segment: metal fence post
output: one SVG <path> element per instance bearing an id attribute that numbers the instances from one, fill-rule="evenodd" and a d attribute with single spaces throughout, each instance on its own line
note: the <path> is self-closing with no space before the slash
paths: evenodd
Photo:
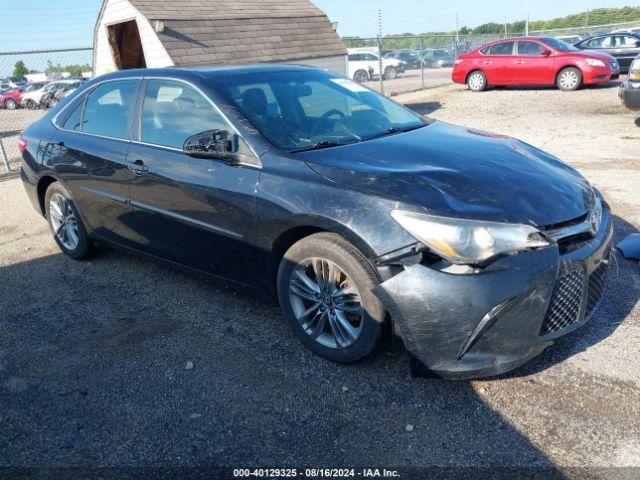
<path id="1" fill-rule="evenodd" d="M 384 89 L 383 70 L 382 45 L 381 36 L 377 36 L 377 43 L 379 63 L 379 77 L 380 91 L 383 96 L 385 93 Z"/>
<path id="2" fill-rule="evenodd" d="M 420 50 L 419 54 L 421 69 L 421 75 L 422 89 L 426 88 L 425 80 L 424 49 L 424 41 L 423 37 L 420 37 Z"/>
<path id="3" fill-rule="evenodd" d="M 9 162 L 4 146 L 3 142 L 3 138 L 4 137 L 0 136 L 0 149 L 2 153 L 3 161 L 4 164 L 7 171 L 7 172 L 11 172 L 11 170 Z"/>

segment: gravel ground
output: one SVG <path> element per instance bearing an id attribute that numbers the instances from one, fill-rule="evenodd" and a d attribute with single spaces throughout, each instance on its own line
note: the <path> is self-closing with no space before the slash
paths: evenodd
<path id="1" fill-rule="evenodd" d="M 86 467 L 123 466 L 149 467 L 168 466 L 369 466 L 544 467 L 572 478 L 587 473 L 570 467 L 640 467 L 640 278 L 638 265 L 621 259 L 610 280 L 608 294 L 590 324 L 566 338 L 518 371 L 493 381 L 457 382 L 410 378 L 406 356 L 396 342 L 364 362 L 351 366 L 333 365 L 310 354 L 288 330 L 276 306 L 246 296 L 244 292 L 209 283 L 127 255 L 103 249 L 92 261 L 77 263 L 60 255 L 43 220 L 34 213 L 17 178 L 0 180 L 0 466 Z M 600 187 L 613 206 L 618 240 L 640 227 L 640 167 L 637 163 L 640 120 L 619 106 L 615 88 L 590 89 L 567 94 L 552 90 L 497 90 L 475 95 L 455 85 L 401 97 L 402 101 L 439 119 L 518 136 L 567 160 Z M 640 471 L 592 470 L 592 476 L 631 478 Z"/>

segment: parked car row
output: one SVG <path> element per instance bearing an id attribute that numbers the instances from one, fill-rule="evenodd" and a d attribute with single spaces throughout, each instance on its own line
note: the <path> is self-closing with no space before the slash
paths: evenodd
<path id="1" fill-rule="evenodd" d="M 425 68 L 442 68 L 454 66 L 455 58 L 447 49 L 442 48 L 440 49 L 426 49 L 422 51 L 416 50 L 398 50 L 385 53 L 385 58 L 393 58 L 405 62 L 408 69 L 417 69 L 422 68 L 423 64 Z"/>
<path id="2" fill-rule="evenodd" d="M 51 108 L 58 104 L 65 96 L 69 94 L 82 85 L 83 80 L 64 80 L 52 82 L 34 82 L 10 87 L 4 90 L 0 90 L 0 107 L 9 110 L 14 110 L 21 107 L 30 109 L 43 108 Z"/>
<path id="3" fill-rule="evenodd" d="M 533 86 L 556 85 L 560 90 L 571 91 L 586 85 L 605 84 L 620 76 L 620 66 L 617 59 L 603 51 L 583 50 L 558 39 L 549 37 L 521 37 L 495 41 L 457 58 L 452 77 L 455 83 L 466 84 L 471 91 L 480 92 L 491 86 Z"/>

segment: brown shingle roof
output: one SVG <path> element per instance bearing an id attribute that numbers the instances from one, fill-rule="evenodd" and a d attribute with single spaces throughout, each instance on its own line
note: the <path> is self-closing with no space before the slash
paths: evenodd
<path id="1" fill-rule="evenodd" d="M 157 35 L 176 65 L 218 64 L 231 63 L 264 63 L 341 55 L 347 54 L 345 48 L 326 15 L 308 0 L 130 0 L 133 5 L 150 20 L 164 20 L 165 30 Z"/>

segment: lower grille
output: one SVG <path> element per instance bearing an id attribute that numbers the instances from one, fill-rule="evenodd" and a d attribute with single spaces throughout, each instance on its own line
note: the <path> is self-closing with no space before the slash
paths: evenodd
<path id="1" fill-rule="evenodd" d="M 582 302 L 582 295 L 584 287 L 584 274 L 582 270 L 577 270 L 561 278 L 557 281 L 553 291 L 549 307 L 542 325 L 540 335 L 545 336 L 563 329 L 578 321 Z"/>
<path id="2" fill-rule="evenodd" d="M 586 316 L 590 316 L 593 312 L 601 300 L 604 294 L 609 268 L 608 264 L 603 263 L 593 272 L 589 278 L 588 287 L 588 295 L 586 311 Z"/>

